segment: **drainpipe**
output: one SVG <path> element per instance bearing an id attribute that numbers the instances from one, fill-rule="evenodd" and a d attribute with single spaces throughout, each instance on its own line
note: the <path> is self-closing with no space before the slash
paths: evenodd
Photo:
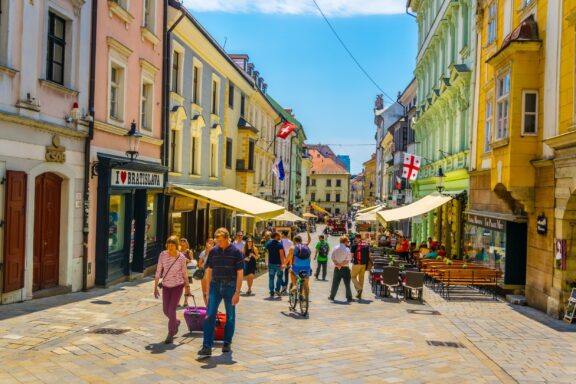
<path id="1" fill-rule="evenodd" d="M 84 175 L 83 190 L 84 194 L 83 207 L 83 265 L 82 290 L 87 292 L 88 288 L 87 280 L 88 278 L 88 260 L 89 226 L 89 212 L 90 208 L 89 201 L 89 185 L 91 174 L 90 172 L 91 168 L 90 164 L 91 158 L 91 144 L 94 134 L 94 105 L 95 83 L 96 47 L 97 25 L 97 20 L 98 0 L 92 0 L 90 59 L 89 88 L 88 113 L 92 117 L 89 123 L 88 134 L 85 140 L 84 151 Z"/>

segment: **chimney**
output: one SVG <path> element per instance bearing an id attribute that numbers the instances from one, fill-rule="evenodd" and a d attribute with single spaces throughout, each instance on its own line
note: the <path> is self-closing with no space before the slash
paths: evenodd
<path id="1" fill-rule="evenodd" d="M 249 56 L 245 54 L 229 54 L 229 56 L 235 64 L 239 66 L 244 72 L 247 72 L 248 68 L 247 67 L 249 59 Z"/>

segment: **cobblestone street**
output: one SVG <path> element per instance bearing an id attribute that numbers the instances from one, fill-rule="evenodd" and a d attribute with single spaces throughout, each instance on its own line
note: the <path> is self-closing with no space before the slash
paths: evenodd
<path id="1" fill-rule="evenodd" d="M 470 383 L 530 382 L 570 383 L 576 373 L 576 328 L 549 319 L 532 309 L 512 307 L 505 303 L 492 301 L 446 302 L 429 289 L 425 293 L 425 304 L 376 298 L 370 294 L 361 303 L 345 304 L 342 286 L 335 304 L 327 300 L 330 282 L 312 281 L 310 317 L 305 319 L 288 311 L 287 297 L 277 300 L 267 300 L 267 274 L 255 280 L 254 296 L 242 297 L 238 309 L 237 331 L 231 355 L 222 355 L 218 344 L 212 359 L 201 361 L 195 359 L 202 340 L 196 335 L 190 335 L 182 326 L 174 345 L 164 346 L 166 323 L 159 301 L 152 298 L 152 280 L 124 284 L 112 288 L 37 300 L 1 307 L 0 319 L 0 383 L 154 383 L 201 382 L 301 382 Z M 99 334 L 93 332 L 101 328 L 126 330 L 119 334 Z M 428 342 L 454 342 L 448 346 Z M 337 238 L 330 238 L 333 246 Z"/>

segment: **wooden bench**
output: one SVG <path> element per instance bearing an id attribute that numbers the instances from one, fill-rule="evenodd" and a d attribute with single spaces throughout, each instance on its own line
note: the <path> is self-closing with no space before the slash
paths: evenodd
<path id="1" fill-rule="evenodd" d="M 450 297 L 450 287 L 459 285 L 464 286 L 472 286 L 482 288 L 494 288 L 492 291 L 495 298 L 496 294 L 495 287 L 498 285 L 497 279 L 501 277 L 502 273 L 496 270 L 478 266 L 471 268 L 451 268 L 437 269 L 436 279 L 441 286 L 441 292 L 449 301 Z"/>

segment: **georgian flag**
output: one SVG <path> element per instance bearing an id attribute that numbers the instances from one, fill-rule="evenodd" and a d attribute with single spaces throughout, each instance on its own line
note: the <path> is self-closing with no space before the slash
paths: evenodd
<path id="1" fill-rule="evenodd" d="M 283 181 L 285 178 L 285 173 L 282 160 L 276 160 L 273 165 L 272 170 L 276 177 L 281 181 Z"/>
<path id="2" fill-rule="evenodd" d="M 282 139 L 286 139 L 296 128 L 295 125 L 287 121 L 285 121 L 281 126 L 276 136 Z"/>
<path id="3" fill-rule="evenodd" d="M 421 162 L 421 157 L 411 154 L 405 153 L 404 158 L 403 170 L 402 177 L 411 181 L 416 180 L 420 168 Z"/>

